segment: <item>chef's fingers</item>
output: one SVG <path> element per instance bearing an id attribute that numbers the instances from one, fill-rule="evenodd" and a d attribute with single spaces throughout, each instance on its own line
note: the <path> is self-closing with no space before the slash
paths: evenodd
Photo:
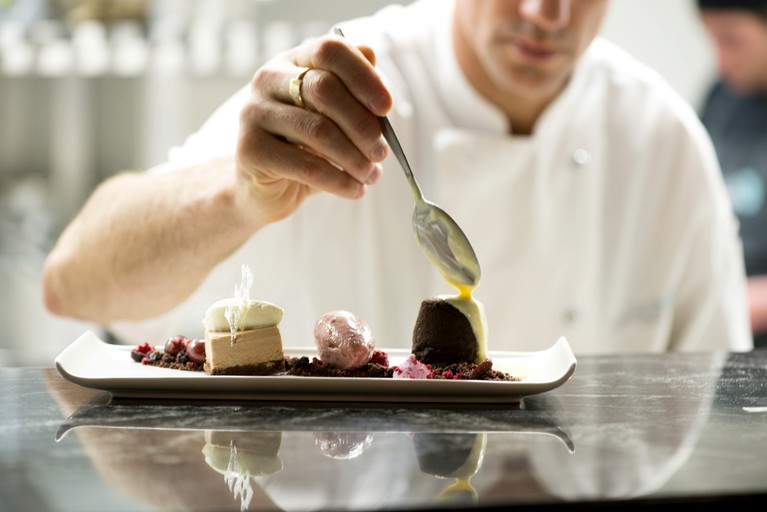
<path id="1" fill-rule="evenodd" d="M 392 105 L 391 96 L 374 66 L 375 59 L 373 51 L 369 48 L 355 46 L 345 39 L 338 36 L 325 36 L 289 51 L 288 58 L 298 66 L 327 71 L 338 77 L 355 99 L 375 115 L 382 116 L 387 114 Z"/>
<path id="2" fill-rule="evenodd" d="M 296 182 L 314 189 L 331 193 L 351 199 L 360 198 L 366 191 L 365 185 L 321 156 L 257 126 L 253 126 L 247 130 L 241 130 L 238 142 L 237 161 L 240 172 L 245 173 L 256 189 L 263 190 L 271 187 L 273 191 L 281 188 L 286 196 L 296 192 L 285 181 Z M 276 209 L 290 204 L 290 199 L 279 194 L 271 200 Z"/>
<path id="3" fill-rule="evenodd" d="M 305 110 L 318 113 L 335 124 L 362 155 L 370 162 L 381 162 L 388 153 L 388 146 L 381 133 L 379 122 L 375 115 L 357 101 L 336 74 L 323 70 L 311 70 L 305 74 L 305 80 L 303 84 Z M 324 153 L 324 148 L 316 147 L 319 151 Z M 321 123 L 320 119 L 314 118 L 315 122 Z M 328 155 L 337 162 L 342 163 L 335 159 L 333 155 Z M 303 117 L 297 114 L 296 117 Z"/>
<path id="4" fill-rule="evenodd" d="M 290 96 L 291 82 L 300 75 L 299 91 L 305 109 L 319 113 L 329 118 L 345 133 L 347 137 L 370 162 L 381 162 L 388 154 L 388 146 L 382 136 L 376 114 L 365 102 L 371 91 L 377 90 L 383 95 L 384 111 L 388 111 L 391 103 L 391 98 L 371 62 L 375 61 L 374 53 L 369 48 L 352 46 L 346 40 L 333 36 L 294 49 L 272 60 L 257 72 L 253 80 L 253 90 L 262 98 L 271 98 L 288 105 L 294 105 L 294 98 Z"/>
<path id="5" fill-rule="evenodd" d="M 241 112 L 243 126 L 257 126 L 264 130 L 291 142 L 310 148 L 317 154 L 335 164 L 361 183 L 368 184 L 374 183 L 380 175 L 380 165 L 374 163 L 373 159 L 361 152 L 356 144 L 349 139 L 344 131 L 329 117 L 316 112 L 293 107 L 277 102 L 253 102 Z M 366 115 L 360 111 L 361 116 Z"/>

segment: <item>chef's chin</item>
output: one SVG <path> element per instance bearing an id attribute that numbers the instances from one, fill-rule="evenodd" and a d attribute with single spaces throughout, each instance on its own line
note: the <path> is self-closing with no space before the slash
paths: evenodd
<path id="1" fill-rule="evenodd" d="M 508 69 L 506 73 L 501 86 L 510 94 L 519 98 L 532 100 L 547 99 L 552 97 L 559 93 L 566 83 L 568 79 L 553 74 L 548 70 L 539 66 L 527 64 L 516 65 Z"/>

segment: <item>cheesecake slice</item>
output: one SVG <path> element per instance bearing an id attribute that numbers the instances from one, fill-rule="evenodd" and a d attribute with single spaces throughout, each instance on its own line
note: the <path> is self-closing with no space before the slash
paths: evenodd
<path id="1" fill-rule="evenodd" d="M 285 371 L 284 357 L 280 332 L 276 326 L 238 332 L 233 343 L 230 332 L 205 332 L 206 361 L 203 367 L 207 373 L 213 375 L 268 375 Z"/>
<path id="2" fill-rule="evenodd" d="M 212 375 L 268 375 L 286 371 L 281 337 L 278 325 L 282 318 L 283 310 L 265 301 L 225 299 L 215 303 L 208 309 L 204 320 L 206 360 L 204 364 L 205 371 Z M 234 316 L 237 320 L 234 328 L 228 320 Z"/>

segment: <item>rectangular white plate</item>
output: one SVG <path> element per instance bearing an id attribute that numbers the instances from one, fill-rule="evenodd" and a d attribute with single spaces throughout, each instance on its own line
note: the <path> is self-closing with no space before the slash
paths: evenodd
<path id="1" fill-rule="evenodd" d="M 201 372 L 183 371 L 138 364 L 130 356 L 131 346 L 112 345 L 100 340 L 92 331 L 87 331 L 59 354 L 55 360 L 56 369 L 68 380 L 82 386 L 108 391 L 115 397 L 253 400 L 351 401 L 406 402 L 439 402 L 508 403 L 519 402 L 523 397 L 548 391 L 565 383 L 575 371 L 576 360 L 566 339 L 562 337 L 548 349 L 537 352 L 489 352 L 489 356 L 493 361 L 493 368 L 522 378 L 520 382 L 454 380 L 317 377 L 305 377 L 281 375 L 265 376 L 211 376 Z M 397 349 L 385 350 L 389 354 L 390 365 L 398 365 L 409 355 L 409 351 Z M 285 354 L 291 356 L 315 356 L 315 350 L 308 348 L 286 349 Z"/>

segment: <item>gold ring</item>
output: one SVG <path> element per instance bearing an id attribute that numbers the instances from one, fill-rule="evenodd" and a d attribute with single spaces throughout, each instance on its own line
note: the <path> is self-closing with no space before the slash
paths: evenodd
<path id="1" fill-rule="evenodd" d="M 295 105 L 301 108 L 305 108 L 305 104 L 301 95 L 301 87 L 303 79 L 305 74 L 311 69 L 307 67 L 303 67 L 300 71 L 295 77 L 291 79 L 289 86 L 289 94 L 293 101 Z"/>

